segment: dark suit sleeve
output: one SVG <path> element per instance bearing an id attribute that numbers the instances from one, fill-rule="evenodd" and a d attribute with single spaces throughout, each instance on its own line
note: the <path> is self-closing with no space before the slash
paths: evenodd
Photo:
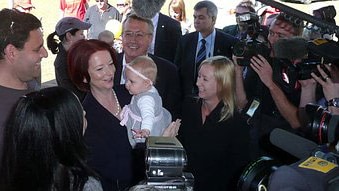
<path id="1" fill-rule="evenodd" d="M 154 54 L 159 57 L 166 59 L 174 63 L 174 59 L 177 45 L 182 34 L 181 30 L 181 26 L 179 22 L 167 16 L 168 15 L 159 14 L 159 18 L 158 25 L 156 31 L 155 50 Z"/>
<path id="2" fill-rule="evenodd" d="M 177 47 L 179 43 L 182 36 L 181 27 L 180 23 L 179 22 L 175 22 L 174 27 L 175 25 L 173 33 L 171 34 L 173 37 L 173 46 L 174 44 L 173 48 L 176 50 Z M 173 52 L 172 58 L 174 58 L 170 61 L 174 62 L 172 61 L 175 59 L 176 51 L 174 51 Z"/>
<path id="3" fill-rule="evenodd" d="M 177 44 L 175 57 L 174 62 L 174 64 L 178 67 L 182 66 L 181 65 L 182 60 L 183 46 L 183 42 L 181 42 L 185 39 L 183 38 L 181 38 Z"/>
<path id="4" fill-rule="evenodd" d="M 168 109 L 172 115 L 172 119 L 174 120 L 178 118 L 180 118 L 181 114 L 180 115 L 181 107 L 181 89 L 179 76 L 178 69 L 172 62 L 170 66 L 171 69 L 168 70 L 169 74 L 168 73 L 169 78 L 168 89 L 167 94 L 164 96 L 166 100 L 166 102 L 164 102 L 164 107 Z"/>
<path id="5" fill-rule="evenodd" d="M 214 56 L 218 55 L 222 55 L 227 57 L 230 59 L 232 59 L 232 53 L 233 47 L 238 41 L 239 40 L 230 35 L 223 32 L 222 30 L 218 29 L 217 28 L 216 35 L 214 51 Z"/>

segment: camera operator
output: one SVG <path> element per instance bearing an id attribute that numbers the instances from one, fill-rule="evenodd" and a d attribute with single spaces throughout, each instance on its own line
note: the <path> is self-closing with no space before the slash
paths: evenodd
<path id="1" fill-rule="evenodd" d="M 289 81 L 288 76 L 283 73 L 278 74 L 274 74 L 272 69 L 273 59 L 275 56 L 273 51 L 271 51 L 269 59 L 259 54 L 250 58 L 250 66 L 247 73 L 243 78 L 243 67 L 238 65 L 236 71 L 237 88 L 238 108 L 241 110 L 248 108 L 254 100 L 258 100 L 260 103 L 258 108 L 252 117 L 248 122 L 256 129 L 251 133 L 255 140 L 257 135 L 258 136 L 261 152 L 267 153 L 271 153 L 271 147 L 267 139 L 270 132 L 273 128 L 281 128 L 291 130 L 299 128 L 300 124 L 297 113 L 300 97 L 300 90 L 296 81 Z M 301 36 L 302 30 L 301 26 L 286 19 L 283 14 L 279 14 L 272 23 L 269 29 L 268 39 L 270 48 L 280 39 L 284 38 L 287 39 L 296 36 Z M 290 85 L 285 86 L 280 83 L 283 80 Z M 235 64 L 239 58 L 233 56 Z"/>
<path id="2" fill-rule="evenodd" d="M 249 39 L 256 38 L 259 34 L 257 33 L 260 33 L 262 40 L 266 40 L 267 38 L 268 32 L 268 28 L 265 26 L 261 26 L 259 22 L 259 17 L 256 12 L 252 1 L 248 0 L 249 1 L 243 1 L 238 4 L 235 9 L 236 22 L 237 24 L 224 27 L 223 30 L 224 32 L 229 34 L 241 40 L 245 39 Z"/>

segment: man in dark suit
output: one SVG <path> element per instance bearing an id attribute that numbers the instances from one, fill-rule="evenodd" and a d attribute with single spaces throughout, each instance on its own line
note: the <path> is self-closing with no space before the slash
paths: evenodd
<path id="1" fill-rule="evenodd" d="M 159 12 L 152 19 L 153 24 L 156 28 L 155 33 L 155 38 L 152 43 L 149 49 L 149 52 L 155 55 L 168 60 L 174 63 L 174 59 L 176 51 L 177 45 L 182 34 L 181 31 L 181 26 L 179 22 L 171 18 L 170 17 Z"/>
<path id="2" fill-rule="evenodd" d="M 237 41 L 237 39 L 229 35 L 222 32 L 214 27 L 216 20 L 218 11 L 216 6 L 213 2 L 209 1 L 200 1 L 195 5 L 194 10 L 194 26 L 196 31 L 188 34 L 182 37 L 180 41 L 177 49 L 174 63 L 178 66 L 181 83 L 182 91 L 182 96 L 195 96 L 197 93 L 197 89 L 195 85 L 198 73 L 198 69 L 201 61 L 208 57 L 219 55 L 222 55 L 231 58 L 232 54 L 232 47 Z"/>
<path id="3" fill-rule="evenodd" d="M 146 55 L 149 47 L 152 41 L 152 36 L 154 32 L 153 24 L 151 20 L 140 17 L 135 14 L 130 14 L 126 19 L 123 24 L 123 32 L 122 39 L 123 49 L 123 53 L 118 54 L 118 62 L 116 65 L 116 71 L 114 79 L 114 85 L 125 85 L 124 72 L 123 74 L 125 64 L 129 63 L 137 57 L 139 56 Z M 173 120 L 179 118 L 180 108 L 180 97 L 181 99 L 179 77 L 177 67 L 171 62 L 167 60 L 151 54 L 147 55 L 153 60 L 157 66 L 158 73 L 157 74 L 157 79 L 155 85 L 161 97 L 162 97 L 163 105 L 172 115 Z"/>

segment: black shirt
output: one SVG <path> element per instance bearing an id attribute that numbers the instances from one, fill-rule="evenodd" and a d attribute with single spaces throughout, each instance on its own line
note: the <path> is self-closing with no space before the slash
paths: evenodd
<path id="1" fill-rule="evenodd" d="M 182 118 L 182 124 L 179 131 L 179 139 L 182 143 L 187 153 L 188 159 L 188 171 L 192 172 L 194 176 L 194 191 L 204 190 L 215 191 L 226 190 L 236 190 L 236 184 L 244 166 L 250 161 L 249 153 L 249 147 L 250 143 L 249 132 L 249 128 L 245 121 L 241 118 L 239 114 L 234 113 L 234 116 L 224 121 L 219 122 L 221 110 L 224 104 L 221 101 L 206 119 L 204 124 L 202 124 L 202 120 L 201 109 L 202 101 L 190 98 L 185 100 L 183 107 Z"/>

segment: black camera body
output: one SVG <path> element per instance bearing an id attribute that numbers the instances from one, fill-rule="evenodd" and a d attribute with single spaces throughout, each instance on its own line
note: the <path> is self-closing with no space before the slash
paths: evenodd
<path id="1" fill-rule="evenodd" d="M 240 24 L 244 29 L 245 31 L 246 29 L 247 36 L 248 34 L 251 38 L 255 38 L 255 36 L 256 34 L 257 36 L 261 29 L 260 30 L 259 16 L 255 13 L 249 12 L 245 12 L 247 13 L 237 14 L 236 15 L 236 20 L 239 26 Z"/>
<path id="2" fill-rule="evenodd" d="M 239 26 L 240 25 L 246 28 L 246 35 L 247 35 L 244 39 L 240 39 L 240 41 L 234 45 L 233 50 L 233 54 L 238 57 L 243 57 L 243 59 L 238 59 L 238 64 L 241 65 L 246 66 L 250 64 L 250 58 L 259 54 L 263 55 L 264 57 L 268 57 L 270 51 L 268 47 L 267 42 L 266 35 L 262 35 L 263 31 L 262 27 L 259 22 L 259 17 L 256 13 L 248 12 L 246 13 L 236 15 L 236 19 Z"/>
<path id="3" fill-rule="evenodd" d="M 315 73 L 315 74 L 319 75 L 319 73 L 317 69 L 317 65 L 320 65 L 323 70 L 329 75 L 329 73 L 322 63 L 321 59 L 303 59 L 302 62 L 297 64 L 296 67 L 298 71 L 298 79 L 300 80 L 304 80 L 312 78 L 311 73 Z"/>
<path id="4" fill-rule="evenodd" d="M 307 46 L 308 52 L 308 59 L 304 59 L 301 63 L 298 64 L 299 76 L 299 80 L 310 79 L 311 77 L 311 73 L 313 72 L 318 75 L 319 75 L 317 68 L 317 64 L 318 66 L 319 64 L 329 77 L 331 75 L 330 74 L 328 70 L 324 66 L 324 64 L 330 64 L 338 65 L 339 59 L 337 52 L 339 52 L 339 46 L 337 42 L 331 40 L 325 39 L 316 39 L 312 41 L 309 41 Z"/>
<path id="5" fill-rule="evenodd" d="M 247 40 L 242 40 L 235 44 L 233 48 L 233 54 L 237 57 L 242 57 L 242 59 L 238 59 L 238 64 L 242 66 L 247 66 L 250 64 L 250 60 L 253 56 L 257 56 L 259 54 L 265 57 L 266 58 L 269 56 L 270 50 L 268 47 L 267 43 L 265 42 L 258 41 L 257 39 L 251 39 Z"/>

